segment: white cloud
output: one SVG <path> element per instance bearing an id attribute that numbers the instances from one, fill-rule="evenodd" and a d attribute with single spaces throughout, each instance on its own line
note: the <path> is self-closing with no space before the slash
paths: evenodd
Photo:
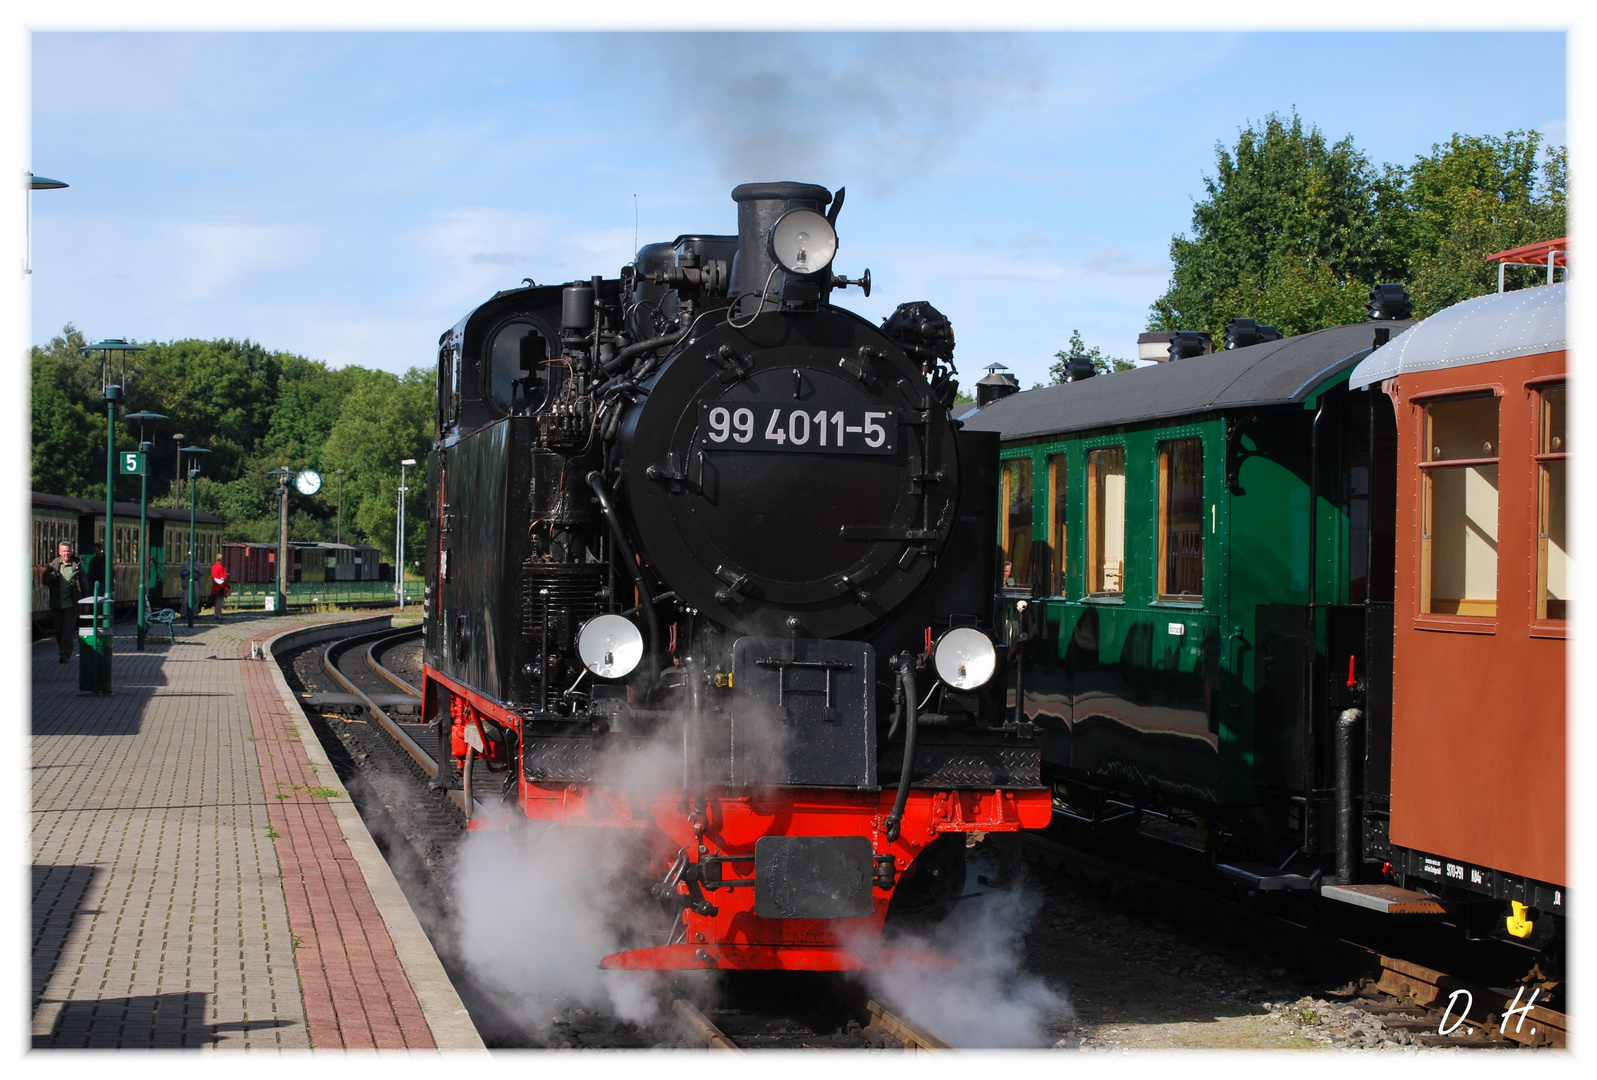
<path id="1" fill-rule="evenodd" d="M 1087 271 L 1100 275 L 1141 277 L 1164 274 L 1168 266 L 1163 260 L 1139 259 L 1118 247 L 1105 245 L 1092 248 L 1082 254 L 1080 264 Z"/>
<path id="2" fill-rule="evenodd" d="M 551 250 L 558 250 L 547 215 L 492 207 L 460 207 L 435 213 L 414 240 L 425 257 L 423 266 L 413 266 L 412 285 L 428 305 L 459 309 L 461 314 L 499 289 L 518 284 L 523 276 L 543 281 Z"/>
<path id="3" fill-rule="evenodd" d="M 298 259 L 304 260 L 312 254 L 313 243 L 302 231 L 292 227 L 224 222 L 195 222 L 170 225 L 168 250 L 147 252 L 146 258 L 156 263 L 148 269 L 170 284 L 165 287 L 170 305 L 195 304 L 237 288 L 252 277 L 274 273 Z"/>

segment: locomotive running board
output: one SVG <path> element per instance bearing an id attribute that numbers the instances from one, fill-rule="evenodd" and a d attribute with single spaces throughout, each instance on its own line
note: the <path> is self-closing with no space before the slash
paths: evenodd
<path id="1" fill-rule="evenodd" d="M 679 944 L 617 952 L 604 957 L 598 965 L 604 969 L 656 970 L 683 970 L 706 969 L 839 971 L 852 970 L 943 970 L 956 968 L 959 961 L 947 955 L 900 948 L 877 947 L 859 955 L 840 947 L 816 946 L 706 945 Z"/>

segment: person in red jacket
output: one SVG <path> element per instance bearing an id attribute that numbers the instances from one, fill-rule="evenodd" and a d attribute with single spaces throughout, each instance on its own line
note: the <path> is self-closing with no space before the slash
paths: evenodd
<path id="1" fill-rule="evenodd" d="M 226 568 L 219 556 L 211 568 L 211 602 L 214 614 L 220 616 L 220 606 L 230 590 Z"/>

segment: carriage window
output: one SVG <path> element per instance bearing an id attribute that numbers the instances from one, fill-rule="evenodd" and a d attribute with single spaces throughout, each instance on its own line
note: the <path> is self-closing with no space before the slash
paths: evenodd
<path id="1" fill-rule="evenodd" d="M 1002 492 L 1001 543 L 1003 563 L 1002 585 L 1028 585 L 1034 583 L 1035 557 L 1033 538 L 1033 472 L 1031 458 L 1020 458 L 1004 462 L 1002 468 Z"/>
<path id="2" fill-rule="evenodd" d="M 1496 614 L 1498 511 L 1498 399 L 1490 394 L 1436 401 L 1427 407 L 1423 471 L 1421 613 L 1490 617 Z"/>
<path id="3" fill-rule="evenodd" d="M 1061 596 L 1065 594 L 1065 566 L 1067 533 L 1066 528 L 1067 462 L 1065 453 L 1049 456 L 1048 463 L 1049 487 L 1048 526 L 1050 574 L 1050 589 L 1052 595 Z"/>
<path id="4" fill-rule="evenodd" d="M 494 404 L 504 412 L 528 412 L 537 410 L 544 402 L 548 371 L 545 362 L 550 358 L 544 337 L 529 323 L 524 321 L 512 321 L 495 332 L 491 345 L 490 395 Z"/>
<path id="5" fill-rule="evenodd" d="M 1539 485 L 1537 619 L 1542 620 L 1567 620 L 1567 593 L 1568 547 L 1566 525 L 1566 459 L 1567 450 L 1566 387 L 1560 384 L 1542 389 L 1540 396 L 1539 451 L 1537 456 Z"/>
<path id="6" fill-rule="evenodd" d="M 1123 591 L 1125 513 L 1125 459 L 1123 447 L 1114 447 L 1090 451 L 1087 461 L 1088 530 L 1087 541 L 1087 591 L 1094 596 L 1120 596 Z"/>
<path id="7" fill-rule="evenodd" d="M 1201 600 L 1203 591 L 1203 452 L 1201 439 L 1189 438 L 1161 444 L 1159 458 L 1159 531 L 1158 592 L 1160 600 Z"/>

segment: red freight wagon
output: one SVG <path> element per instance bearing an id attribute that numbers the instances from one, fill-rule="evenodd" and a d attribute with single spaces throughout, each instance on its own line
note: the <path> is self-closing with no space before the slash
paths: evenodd
<path id="1" fill-rule="evenodd" d="M 276 568 L 276 545 L 258 543 L 228 542 L 222 545 L 222 560 L 230 581 L 237 583 L 263 583 L 275 580 Z"/>

